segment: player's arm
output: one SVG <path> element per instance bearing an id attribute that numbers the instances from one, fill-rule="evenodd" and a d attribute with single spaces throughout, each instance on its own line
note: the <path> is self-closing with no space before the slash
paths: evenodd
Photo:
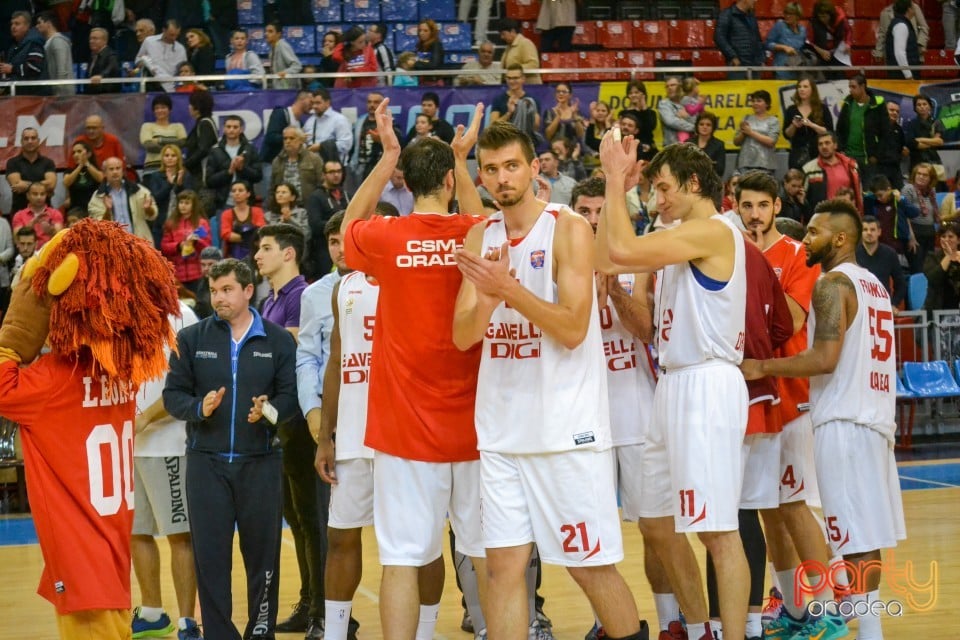
<path id="1" fill-rule="evenodd" d="M 607 288 L 609 297 L 624 327 L 633 335 L 648 344 L 653 336 L 652 296 L 649 290 L 649 284 L 652 280 L 651 274 L 636 274 L 633 291 L 628 294 L 624 288 L 620 285 L 615 276 L 610 277 Z"/>
<path id="2" fill-rule="evenodd" d="M 377 129 L 383 149 L 382 155 L 367 177 L 360 186 L 347 207 L 341 227 L 341 232 L 345 238 L 347 229 L 351 222 L 369 218 L 373 213 L 383 191 L 390 179 L 398 161 L 401 149 L 400 144 L 393 126 L 393 118 L 392 113 L 389 109 L 389 98 L 385 98 L 377 108 L 375 114 Z"/>
<path id="3" fill-rule="evenodd" d="M 793 324 L 793 333 L 795 334 L 803 328 L 807 318 L 807 311 L 793 298 L 789 295 L 785 293 L 786 302 L 789 309 Z"/>
<path id="4" fill-rule="evenodd" d="M 461 285 L 455 305 L 453 328 L 453 342 L 459 350 L 466 350 L 482 340 L 492 314 L 501 300 L 495 296 L 482 294 L 471 280 L 465 277 L 461 280 Z M 471 228 L 465 239 L 463 253 L 468 252 L 478 257 L 481 253 L 485 223 L 480 223 Z"/>
<path id="5" fill-rule="evenodd" d="M 816 326 L 812 345 L 804 351 L 792 357 L 758 361 L 745 359 L 741 367 L 746 379 L 751 380 L 769 376 L 794 377 L 806 377 L 833 373 L 838 363 L 843 344 L 845 332 L 851 319 L 855 316 L 857 309 L 856 293 L 850 280 L 841 274 L 829 274 L 818 280 L 813 292 L 812 302 L 816 318 Z"/>
<path id="6" fill-rule="evenodd" d="M 552 303 L 542 299 L 524 287 L 514 278 L 509 276 L 501 281 L 500 294 L 503 300 L 549 336 L 569 349 L 577 348 L 587 335 L 594 294 L 592 229 L 587 221 L 581 216 L 566 211 L 558 217 L 553 246 L 556 269 L 557 303 Z"/>
<path id="7" fill-rule="evenodd" d="M 485 215 L 481 199 L 468 166 L 468 158 L 469 154 L 477 142 L 480 124 L 484 114 L 484 106 L 482 102 L 477 104 L 468 128 L 458 124 L 451 145 L 455 158 L 456 197 L 458 201 L 460 212 L 477 215 Z"/>
<path id="8" fill-rule="evenodd" d="M 336 484 L 334 435 L 338 418 L 338 409 L 341 374 L 341 341 L 339 321 L 338 296 L 340 281 L 335 286 L 332 294 L 333 326 L 331 335 L 329 360 L 323 376 L 323 396 L 325 400 L 325 409 L 315 408 L 306 416 L 311 433 L 317 433 L 317 451 L 315 459 L 315 467 L 322 480 L 332 484 Z"/>
<path id="9" fill-rule="evenodd" d="M 140 411 L 136 417 L 135 424 L 135 433 L 139 434 L 145 430 L 149 425 L 158 420 L 169 415 L 164 406 L 162 397 L 158 397 L 152 404 Z"/>

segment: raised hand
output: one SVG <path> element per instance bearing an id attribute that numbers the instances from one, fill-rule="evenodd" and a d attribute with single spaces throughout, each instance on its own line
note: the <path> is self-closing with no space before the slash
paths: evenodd
<path id="1" fill-rule="evenodd" d="M 220 387 L 218 390 L 209 392 L 204 396 L 201 409 L 203 417 L 210 417 L 214 411 L 221 403 L 225 393 L 225 387 Z"/>
<path id="2" fill-rule="evenodd" d="M 620 130 L 618 126 L 614 126 L 602 138 L 599 152 L 602 168 L 606 176 L 626 176 L 635 168 L 637 152 L 639 142 L 631 134 L 620 140 Z"/>
<path id="3" fill-rule="evenodd" d="M 472 117 L 470 121 L 469 126 L 465 127 L 461 124 L 457 125 L 456 132 L 451 144 L 455 157 L 460 160 L 465 160 L 477 142 L 480 126 L 484 116 L 484 104 L 480 101 L 476 106 Z"/>
<path id="4" fill-rule="evenodd" d="M 400 151 L 400 143 L 397 137 L 393 124 L 393 115 L 389 108 L 390 98 L 385 98 L 376 109 L 375 114 L 375 118 L 377 125 L 377 133 L 384 151 L 384 152 L 391 151 L 397 153 Z"/>

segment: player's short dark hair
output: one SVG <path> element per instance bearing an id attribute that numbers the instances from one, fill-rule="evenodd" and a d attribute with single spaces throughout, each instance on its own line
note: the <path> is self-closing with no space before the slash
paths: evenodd
<path id="1" fill-rule="evenodd" d="M 386 217 L 399 217 L 400 213 L 396 206 L 389 202 L 384 201 L 380 201 L 376 204 L 375 211 L 376 214 Z"/>
<path id="2" fill-rule="evenodd" d="M 477 157 L 479 162 L 481 152 L 485 150 L 496 150 L 501 149 L 513 143 L 518 143 L 528 163 L 532 161 L 536 154 L 533 142 L 527 134 L 508 121 L 501 120 L 490 125 L 480 134 L 477 145 Z"/>
<path id="3" fill-rule="evenodd" d="M 775 224 L 778 232 L 791 238 L 797 241 L 802 241 L 806 233 L 806 231 L 802 223 L 789 217 L 778 216 L 775 220 Z"/>
<path id="4" fill-rule="evenodd" d="M 845 199 L 841 198 L 833 198 L 819 203 L 814 210 L 814 214 L 825 214 L 831 216 L 831 221 L 835 221 L 839 222 L 847 227 L 846 231 L 850 232 L 856 244 L 861 241 L 862 227 L 862 219 L 857 209 L 852 203 Z"/>
<path id="5" fill-rule="evenodd" d="M 580 196 L 589 197 L 605 197 L 605 178 L 593 177 L 578 182 L 571 192 L 570 206 L 574 207 L 577 200 Z"/>
<path id="6" fill-rule="evenodd" d="M 735 189 L 735 198 L 739 204 L 742 191 L 746 190 L 764 193 L 769 196 L 772 200 L 776 200 L 779 196 L 779 186 L 775 178 L 768 173 L 763 171 L 754 170 L 741 175 L 739 180 Z"/>
<path id="7" fill-rule="evenodd" d="M 211 267 L 208 273 L 208 278 L 211 282 L 220 278 L 233 274 L 240 285 L 243 288 L 253 284 L 254 278 L 252 269 L 247 262 L 233 258 L 227 258 L 218 262 Z"/>
<path id="8" fill-rule="evenodd" d="M 703 197 L 711 200 L 719 210 L 724 192 L 724 185 L 721 177 L 717 175 L 713 161 L 700 149 L 696 145 L 688 144 L 672 144 L 659 151 L 644 170 L 645 177 L 651 181 L 661 172 L 664 167 L 668 167 L 677 180 L 680 188 L 684 189 L 688 187 L 692 178 L 696 177 L 700 187 L 700 192 Z"/>
<path id="9" fill-rule="evenodd" d="M 325 225 L 323 230 L 325 239 L 329 240 L 330 235 L 339 234 L 340 232 L 345 215 L 345 210 L 341 210 L 334 213 Z"/>
<path id="10" fill-rule="evenodd" d="M 303 231 L 295 225 L 288 223 L 277 223 L 263 226 L 258 231 L 258 238 L 262 239 L 266 237 L 274 238 L 281 249 L 293 248 L 295 252 L 295 261 L 299 265 L 305 250 L 305 236 Z"/>
<path id="11" fill-rule="evenodd" d="M 425 197 L 440 190 L 448 173 L 455 167 L 453 151 L 447 143 L 437 138 L 429 137 L 415 142 L 404 148 L 400 155 L 398 166 L 403 171 L 404 179 L 414 198 Z"/>

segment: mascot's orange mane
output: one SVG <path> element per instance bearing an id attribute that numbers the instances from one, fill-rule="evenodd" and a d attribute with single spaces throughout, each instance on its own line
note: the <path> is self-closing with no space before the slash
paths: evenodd
<path id="1" fill-rule="evenodd" d="M 89 354 L 99 374 L 107 376 L 111 381 L 136 385 L 163 375 L 168 369 L 163 347 L 168 344 L 175 349 L 176 343 L 167 315 L 179 315 L 176 281 L 172 267 L 152 245 L 130 233 L 117 223 L 84 219 L 70 228 L 37 268 L 31 283 L 33 291 L 40 298 L 47 295 L 48 284 L 57 267 L 72 254 L 76 256 L 78 264 L 75 276 L 61 295 L 54 296 L 51 302 L 48 342 L 54 354 L 83 359 Z"/>

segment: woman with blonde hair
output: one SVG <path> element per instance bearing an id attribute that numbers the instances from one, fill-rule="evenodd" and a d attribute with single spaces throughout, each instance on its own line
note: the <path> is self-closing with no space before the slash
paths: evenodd
<path id="1" fill-rule="evenodd" d="M 801 53 L 805 45 L 807 37 L 807 29 L 805 25 L 801 24 L 802 8 L 798 2 L 790 2 L 784 7 L 783 18 L 777 21 L 767 36 L 765 48 L 773 53 L 773 67 L 800 66 L 805 65 L 805 59 Z M 795 79 L 799 73 L 795 71 L 778 71 L 774 72 L 777 79 Z"/>
<path id="2" fill-rule="evenodd" d="M 160 166 L 157 170 L 143 176 L 144 185 L 149 189 L 156 203 L 158 213 L 156 219 L 151 223 L 155 246 L 159 248 L 164 232 L 164 226 L 172 210 L 176 208 L 176 197 L 185 187 L 186 172 L 184 168 L 182 150 L 177 145 L 168 144 L 162 147 L 160 154 Z"/>
<path id="3" fill-rule="evenodd" d="M 212 75 L 216 74 L 215 62 L 215 54 L 213 45 L 210 39 L 204 31 L 198 28 L 192 28 L 187 31 L 185 39 L 187 45 L 188 59 L 197 75 Z"/>
<path id="4" fill-rule="evenodd" d="M 810 76 L 803 76 L 798 80 L 791 105 L 786 109 L 783 131 L 784 135 L 791 143 L 788 159 L 788 167 L 798 169 L 818 155 L 817 144 L 818 137 L 828 131 L 834 131 L 833 119 L 828 109 L 820 98 L 817 85 Z"/>

